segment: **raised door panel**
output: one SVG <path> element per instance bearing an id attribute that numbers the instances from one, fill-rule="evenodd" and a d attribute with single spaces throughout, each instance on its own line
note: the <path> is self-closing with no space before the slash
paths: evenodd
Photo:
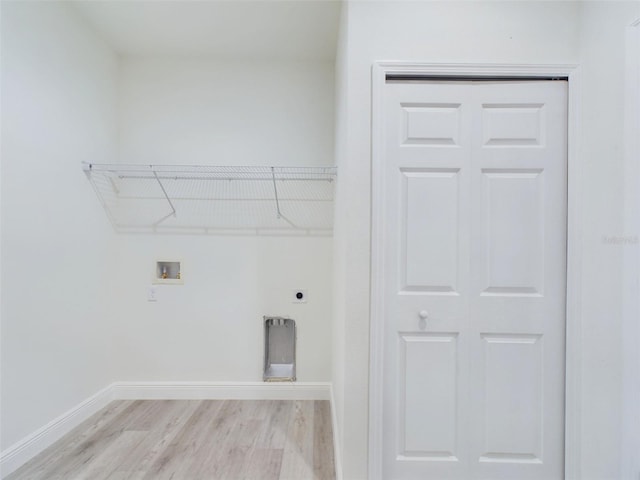
<path id="1" fill-rule="evenodd" d="M 402 206 L 401 247 L 399 267 L 400 292 L 423 292 L 429 294 L 457 294 L 458 252 L 459 248 L 458 227 L 459 196 L 458 181 L 459 169 L 402 169 L 401 190 Z"/>
<path id="2" fill-rule="evenodd" d="M 543 340 L 541 335 L 485 334 L 482 337 L 483 354 L 482 391 L 480 397 L 485 402 L 481 411 L 484 419 L 483 432 L 484 440 L 480 462 L 521 463 L 543 463 L 543 390 L 544 380 L 543 357 Z"/>
<path id="3" fill-rule="evenodd" d="M 538 103 L 484 103 L 482 107 L 482 125 L 483 147 L 521 147 L 544 146 L 546 127 L 544 113 L 544 104 Z"/>
<path id="4" fill-rule="evenodd" d="M 389 114 L 387 126 L 385 148 L 389 152 L 387 166 L 406 167 L 428 167 L 459 168 L 468 163 L 471 136 L 470 129 L 471 112 L 468 107 L 471 92 L 462 85 L 432 85 L 428 91 L 417 84 L 396 84 L 387 84 L 389 94 L 385 99 Z"/>
<path id="5" fill-rule="evenodd" d="M 457 348 L 457 334 L 436 334 L 400 333 L 401 358 L 398 375 L 402 379 L 400 394 L 400 419 L 398 435 L 398 460 L 445 461 L 457 461 L 457 408 L 458 400 L 457 373 L 458 369 Z"/>
<path id="6" fill-rule="evenodd" d="M 434 146 L 460 146 L 461 134 L 460 130 L 461 124 L 461 105 L 457 103 L 401 103 L 403 114 L 403 121 L 401 125 L 401 142 L 403 146 L 411 145 Z"/>
<path id="7" fill-rule="evenodd" d="M 482 169 L 482 240 L 484 247 L 482 251 L 483 282 L 481 295 L 502 296 L 520 296 L 543 295 L 544 287 L 544 177 L 541 169 Z"/>

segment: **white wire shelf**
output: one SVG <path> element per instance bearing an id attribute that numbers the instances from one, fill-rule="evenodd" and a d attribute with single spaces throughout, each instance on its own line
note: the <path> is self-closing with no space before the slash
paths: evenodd
<path id="1" fill-rule="evenodd" d="M 83 168 L 116 231 L 123 233 L 253 234 L 331 235 L 333 227 L 333 205 L 337 167 L 262 167 L 95 164 L 84 163 Z"/>

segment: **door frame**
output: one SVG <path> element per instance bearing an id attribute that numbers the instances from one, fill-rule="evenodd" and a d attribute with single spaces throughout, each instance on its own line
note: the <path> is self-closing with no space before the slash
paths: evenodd
<path id="1" fill-rule="evenodd" d="M 371 200 L 372 204 L 371 231 L 371 263 L 369 411 L 368 479 L 373 480 L 382 480 L 383 411 L 384 327 L 384 255 L 387 231 L 383 214 L 385 202 L 385 181 L 382 165 L 384 155 L 383 144 L 383 94 L 387 75 L 426 77 L 448 77 L 543 78 L 556 77 L 568 79 L 568 135 L 567 248 L 567 255 L 565 393 L 565 480 L 576 480 L 580 479 L 580 428 L 581 406 L 580 390 L 581 346 L 581 206 L 582 178 L 579 151 L 580 67 L 576 65 L 521 64 L 446 64 L 391 62 L 375 62 L 372 71 Z"/>

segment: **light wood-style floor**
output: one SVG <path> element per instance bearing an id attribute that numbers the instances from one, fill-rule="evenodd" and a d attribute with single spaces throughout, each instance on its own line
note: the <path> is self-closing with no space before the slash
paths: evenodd
<path id="1" fill-rule="evenodd" d="M 77 480 L 81 479 L 192 480 L 234 480 L 238 479 L 255 480 L 285 479 L 296 480 L 335 480 L 330 404 L 325 401 L 148 400 L 113 402 L 11 475 L 6 480 Z"/>

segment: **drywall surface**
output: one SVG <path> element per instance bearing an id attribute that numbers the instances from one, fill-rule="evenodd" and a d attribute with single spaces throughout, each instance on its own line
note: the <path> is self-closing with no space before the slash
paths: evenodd
<path id="1" fill-rule="evenodd" d="M 120 161 L 124 163 L 298 166 L 333 165 L 333 64 L 328 62 L 221 62 L 209 57 L 124 57 L 122 61 L 119 104 L 119 129 Z"/>
<path id="2" fill-rule="evenodd" d="M 638 471 L 631 477 L 624 477 L 621 470 L 623 446 L 624 428 L 638 429 L 630 417 L 624 418 L 623 352 L 624 334 L 637 323 L 638 319 L 623 316 L 623 263 L 625 256 L 638 249 L 637 243 L 628 243 L 624 224 L 625 118 L 625 39 L 627 26 L 640 17 L 640 2 L 583 2 L 581 16 L 580 58 L 583 79 L 580 151 L 583 164 L 584 193 L 583 198 L 583 241 L 584 257 L 583 266 L 582 339 L 582 372 L 581 479 L 598 479 L 638 478 Z"/>
<path id="3" fill-rule="evenodd" d="M 117 60 L 108 47 L 96 38 L 68 5 L 56 2 L 2 2 L 2 376 L 2 450 L 7 448 L 111 383 L 114 379 L 110 356 L 110 334 L 108 320 L 112 273 L 109 260 L 114 235 L 104 220 L 104 214 L 81 169 L 81 161 L 107 161 L 113 156 L 115 143 Z"/>
<path id="4" fill-rule="evenodd" d="M 220 59 L 237 59 L 254 60 L 277 59 L 334 60 L 339 2 L 322 0 L 283 1 L 243 0 L 236 1 L 154 2 L 122 1 L 118 2 L 74 2 L 76 7 L 114 47 L 119 54 L 152 55 L 210 55 Z"/>
<path id="5" fill-rule="evenodd" d="M 299 381 L 327 381 L 331 379 L 332 239 L 295 237 L 115 235 L 80 167 L 80 162 L 111 163 L 317 166 L 333 164 L 333 64 L 327 61 L 223 62 L 207 57 L 173 58 L 117 57 L 93 33 L 71 5 L 54 2 L 5 2 L 2 6 L 2 136 L 2 449 L 11 446 L 113 381 L 258 381 L 262 379 L 264 314 L 295 318 L 298 329 L 297 376 Z M 157 260 L 181 260 L 184 285 L 157 286 L 157 302 L 146 300 Z M 306 289 L 307 303 L 293 303 L 293 289 Z"/>
<path id="6" fill-rule="evenodd" d="M 578 63 L 579 2 L 445 2 L 363 1 L 348 3 L 347 48 L 346 108 L 343 116 L 348 134 L 338 139 L 337 154 L 340 173 L 334 255 L 347 261 L 346 269 L 337 271 L 336 283 L 349 286 L 348 294 L 340 298 L 340 304 L 336 306 L 336 327 L 345 338 L 333 341 L 344 348 L 344 377 L 334 377 L 335 390 L 345 392 L 338 398 L 338 411 L 343 410 L 342 452 L 344 477 L 350 480 L 367 479 L 369 338 L 370 267 L 371 67 L 375 61 L 402 61 L 448 63 Z"/>
<path id="7" fill-rule="evenodd" d="M 117 237 L 117 265 L 120 291 L 116 318 L 116 349 L 121 352 L 117 365 L 120 380 L 151 381 L 258 381 L 262 379 L 263 345 L 262 317 L 266 315 L 287 316 L 296 320 L 298 333 L 297 374 L 298 381 L 327 381 L 331 379 L 332 238 L 182 235 L 178 236 L 124 235 Z M 302 166 L 333 165 L 333 64 L 325 62 L 221 62 L 205 57 L 183 58 L 124 57 L 121 68 L 119 110 L 120 161 L 125 163 Z M 156 260 L 182 260 L 182 286 L 158 286 L 158 302 L 147 302 L 147 288 L 151 283 Z M 307 289 L 307 303 L 293 303 L 293 289 Z"/>
<path id="8" fill-rule="evenodd" d="M 116 363 L 119 380 L 144 381 L 261 381 L 264 349 L 263 316 L 281 316 L 295 319 L 297 328 L 297 377 L 299 381 L 329 381 L 331 373 L 330 345 L 331 335 L 331 279 L 332 263 L 330 238 L 171 236 L 126 235 L 119 238 L 117 266 L 122 282 L 114 328 L 115 348 L 119 353 Z M 155 273 L 155 260 L 175 260 L 181 260 L 183 285 L 158 285 L 156 302 L 147 302 L 147 290 Z M 307 303 L 293 303 L 293 289 L 306 289 L 308 298 Z"/>

